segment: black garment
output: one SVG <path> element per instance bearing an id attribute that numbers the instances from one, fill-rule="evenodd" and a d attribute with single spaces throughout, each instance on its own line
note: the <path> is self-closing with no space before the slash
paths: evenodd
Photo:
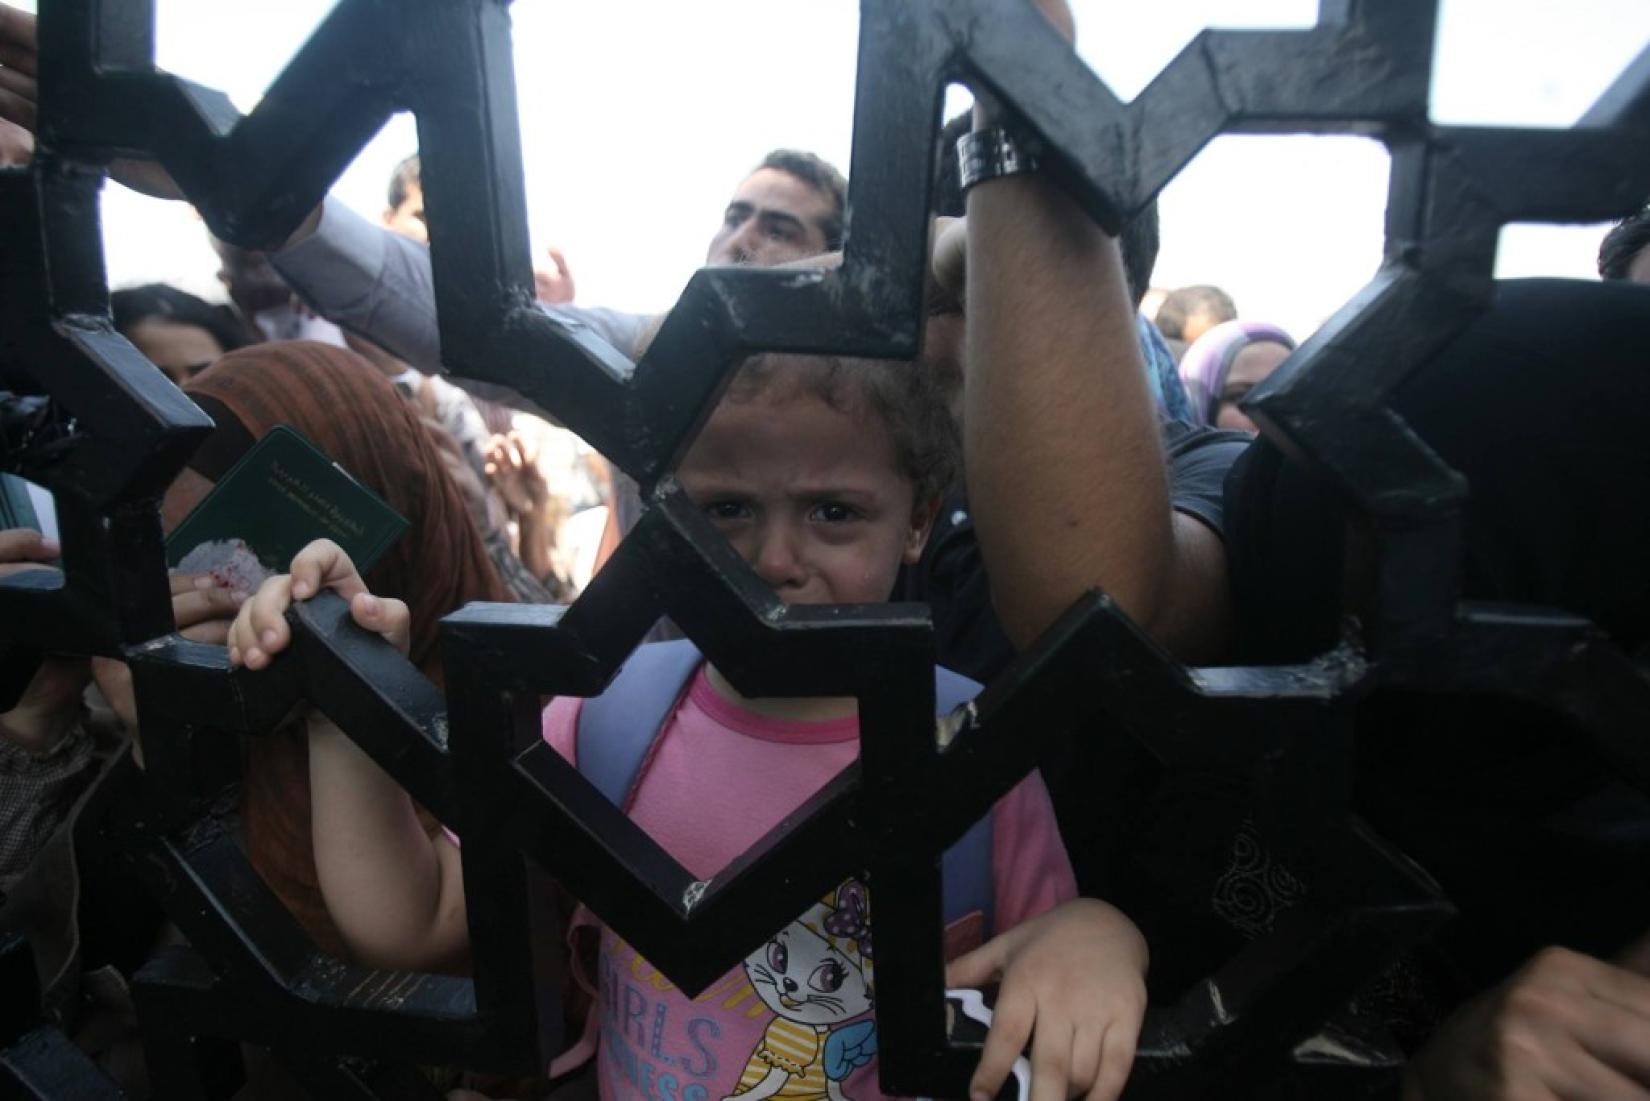
<path id="1" fill-rule="evenodd" d="M 1631 651 L 1643 645 L 1650 629 L 1650 287 L 1532 279 L 1501 284 L 1491 309 L 1399 390 L 1393 403 L 1420 437 L 1471 482 L 1458 581 L 1463 598 L 1554 605 L 1591 617 Z M 1560 944 L 1604 956 L 1650 926 L 1650 800 L 1615 781 L 1576 729 L 1536 708 L 1494 699 L 1381 692 L 1359 714 L 1358 802 L 1364 818 L 1433 874 L 1462 912 L 1436 943 L 1461 981 L 1459 996 L 1495 982 L 1544 944 Z M 1239 461 L 1227 483 L 1226 524 L 1230 569 L 1245 662 L 1305 659 L 1333 641 L 1338 617 L 1346 507 L 1327 485 L 1262 442 Z"/>
<path id="2" fill-rule="evenodd" d="M 993 610 L 991 592 L 965 496 L 959 491 L 944 503 L 919 563 L 902 571 L 895 588 L 896 600 L 928 603 L 933 611 L 938 664 L 984 683 L 1001 671 L 1016 654 Z M 1253 438 L 1244 433 L 1199 428 L 1176 420 L 1163 422 L 1165 449 L 1170 471 L 1172 508 L 1198 518 L 1218 534 L 1223 532 L 1223 485 L 1231 467 Z"/>
<path id="3" fill-rule="evenodd" d="M 1650 288 L 1624 283 L 1523 280 L 1500 284 L 1492 308 L 1398 390 L 1393 404 L 1423 441 L 1470 480 L 1460 585 L 1465 598 L 1556 605 L 1593 618 L 1631 651 L 1650 638 L 1650 351 Z M 1236 465 L 1226 486 L 1226 529 L 1233 592 L 1246 660 L 1288 661 L 1313 654 L 1333 638 L 1337 621 L 1344 510 L 1333 489 L 1263 441 Z"/>
<path id="4" fill-rule="evenodd" d="M 1074 740 L 1058 748 L 1041 769 L 1081 893 L 1114 901 L 1132 915 L 1154 943 L 1153 986 L 1171 997 L 1199 974 L 1202 960 L 1223 958 L 1236 939 L 1210 908 L 1210 891 L 1231 856 L 1226 840 L 1194 852 L 1180 828 L 1189 807 L 1204 815 L 1217 795 L 1230 810 L 1234 836 L 1246 807 L 1230 794 L 1232 781 L 1217 776 L 1183 777 L 1161 786 L 1158 764 L 1131 737 L 1115 736 Z M 959 493 L 944 504 L 921 561 L 901 578 L 897 599 L 929 602 L 932 609 L 940 664 L 985 683 L 1001 671 L 1016 654 L 992 609 L 990 588 L 965 498 Z M 1228 471 L 1253 440 L 1248 434 L 1199 428 L 1171 420 L 1163 425 L 1173 507 L 1202 521 L 1218 534 L 1223 530 L 1223 487 Z M 1156 952 L 1156 944 L 1195 944 L 1209 953 Z"/>

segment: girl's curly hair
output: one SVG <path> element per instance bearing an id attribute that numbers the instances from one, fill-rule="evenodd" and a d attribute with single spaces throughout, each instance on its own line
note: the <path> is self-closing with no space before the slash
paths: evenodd
<path id="1" fill-rule="evenodd" d="M 723 400 L 743 403 L 782 387 L 813 394 L 838 411 L 857 417 L 875 416 L 887 427 L 892 439 L 900 472 L 913 482 L 919 504 L 940 499 L 951 490 L 959 472 L 960 446 L 959 431 L 949 409 L 949 396 L 936 374 L 923 363 L 859 358 L 768 353 L 749 358 L 738 369 Z"/>

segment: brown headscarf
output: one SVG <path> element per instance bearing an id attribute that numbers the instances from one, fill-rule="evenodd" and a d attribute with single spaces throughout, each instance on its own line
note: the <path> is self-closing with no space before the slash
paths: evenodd
<path id="1" fill-rule="evenodd" d="M 215 481 L 268 430 L 282 423 L 295 429 L 408 520 L 410 528 L 364 577 L 372 593 L 404 599 L 411 611 L 411 658 L 437 683 L 442 682 L 436 636 L 439 619 L 470 601 L 507 601 L 511 598 L 496 574 L 459 491 L 446 472 L 435 445 L 419 419 L 386 378 L 360 357 L 345 349 L 309 342 L 276 342 L 253 346 L 226 355 L 187 384 L 187 393 L 211 415 L 218 426 L 189 465 Z M 306 735 L 299 728 L 249 742 L 243 796 L 243 821 L 251 863 L 320 946 L 341 956 L 348 955 L 319 891 L 312 846 Z"/>

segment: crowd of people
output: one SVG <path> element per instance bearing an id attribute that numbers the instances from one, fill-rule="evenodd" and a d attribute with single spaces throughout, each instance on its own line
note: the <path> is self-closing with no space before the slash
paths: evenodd
<path id="1" fill-rule="evenodd" d="M 927 603 L 935 623 L 941 705 L 971 696 L 1087 591 L 1100 588 L 1157 644 L 1189 665 L 1309 662 L 1341 637 L 1344 589 L 1357 581 L 1346 502 L 1300 461 L 1257 436 L 1242 401 L 1295 351 L 1297 339 L 1208 286 L 1153 290 L 1158 212 L 1149 208 L 1113 239 L 1040 173 L 1010 114 L 985 96 L 943 136 L 925 342 L 917 364 L 768 353 L 745 361 L 674 472 L 686 494 L 785 604 Z M 290 605 L 328 589 L 439 685 L 438 619 L 470 601 L 564 602 L 575 597 L 641 514 L 636 488 L 569 432 L 443 378 L 417 157 L 396 168 L 380 225 L 328 199 L 267 256 L 216 241 L 228 304 L 214 305 L 162 284 L 113 292 L 115 326 L 210 415 L 217 427 L 159 502 L 172 528 L 275 425 L 293 426 L 408 520 L 407 536 L 364 573 L 337 544 L 318 540 L 253 592 L 187 574 L 171 582 L 177 628 L 255 672 L 282 660 Z M 1435 938 L 1391 962 L 1377 1008 L 1409 1056 L 1407 1099 L 1650 1097 L 1650 806 L 1555 713 L 1487 698 L 1425 697 L 1386 690 L 1362 705 L 1355 799 L 1361 817 L 1423 867 L 1460 911 Z M 1250 777 L 1176 774 L 1123 738 L 1075 739 L 1001 800 L 945 862 L 963 903 L 945 916 L 949 983 L 996 989 L 995 1013 L 970 1094 L 986 1101 L 1029 1052 L 1030 1101 L 1114 1098 L 1124 1089 L 1148 998 L 1172 998 L 1257 936 L 1311 885 L 1277 865 L 1258 909 L 1229 903 L 1257 848 Z M 1396 410 L 1471 486 L 1457 588 L 1465 599 L 1556 605 L 1593 620 L 1631 655 L 1650 644 L 1650 501 L 1642 500 L 1643 329 L 1650 308 L 1650 207 L 1613 228 L 1600 247 L 1600 284 L 1537 279 L 1500 284 L 1491 307 L 1393 396 Z M 844 880 L 698 999 L 687 998 L 590 913 L 572 919 L 593 934 L 572 961 L 592 1004 L 541 1088 L 611 1100 L 877 1096 L 870 886 Z M 854 699 L 751 697 L 680 639 L 647 644 L 603 697 L 549 701 L 543 739 L 595 782 L 592 741 L 631 759 L 610 795 L 686 869 L 709 879 L 858 757 Z M 314 713 L 246 747 L 241 816 L 250 861 L 316 945 L 373 966 L 463 973 L 469 956 L 461 845 L 327 718 Z M 83 786 L 142 719 L 120 662 L 50 657 L 0 724 L 0 893 L 34 875 Z M 843 242 L 847 186 L 839 170 L 809 152 L 774 150 L 737 185 L 707 244 L 706 265 L 828 264 Z M 34 20 L 0 5 L 0 155 L 24 163 L 33 150 Z M 542 309 L 638 357 L 659 319 L 580 304 L 564 257 L 535 279 Z M 44 568 L 62 549 L 37 531 L 0 531 L 0 572 Z M 1175 820 L 1195 804 L 1199 818 L 1230 817 L 1219 852 L 1190 849 Z M 639 715 L 624 677 L 646 675 L 680 686 L 664 715 Z M 1037 0 L 1068 39 L 1074 34 L 1063 0 Z"/>

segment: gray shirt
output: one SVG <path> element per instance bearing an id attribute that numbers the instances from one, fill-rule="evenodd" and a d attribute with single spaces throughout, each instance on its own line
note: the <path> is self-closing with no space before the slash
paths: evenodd
<path id="1" fill-rule="evenodd" d="M 334 323 L 373 341 L 424 373 L 443 372 L 429 247 L 371 222 L 330 197 L 324 200 L 319 226 L 312 236 L 271 254 L 274 266 L 316 311 Z M 634 359 L 640 340 L 656 318 L 603 308 L 539 305 L 553 319 L 588 328 L 625 356 Z M 464 388 L 518 408 L 529 408 L 514 392 L 458 379 Z"/>
<path id="2" fill-rule="evenodd" d="M 275 267 L 315 310 L 334 323 L 375 342 L 420 371 L 435 374 L 443 371 L 429 247 L 371 222 L 330 197 L 324 200 L 319 225 L 313 235 L 270 255 Z M 634 359 L 641 340 L 657 318 L 608 309 L 540 304 L 539 308 L 554 319 L 587 327 L 628 358 Z M 615 468 L 613 505 L 621 532 L 628 533 L 643 510 L 636 485 L 627 475 Z M 545 414 L 512 390 L 454 376 L 454 381 L 472 394 L 541 415 Z"/>

